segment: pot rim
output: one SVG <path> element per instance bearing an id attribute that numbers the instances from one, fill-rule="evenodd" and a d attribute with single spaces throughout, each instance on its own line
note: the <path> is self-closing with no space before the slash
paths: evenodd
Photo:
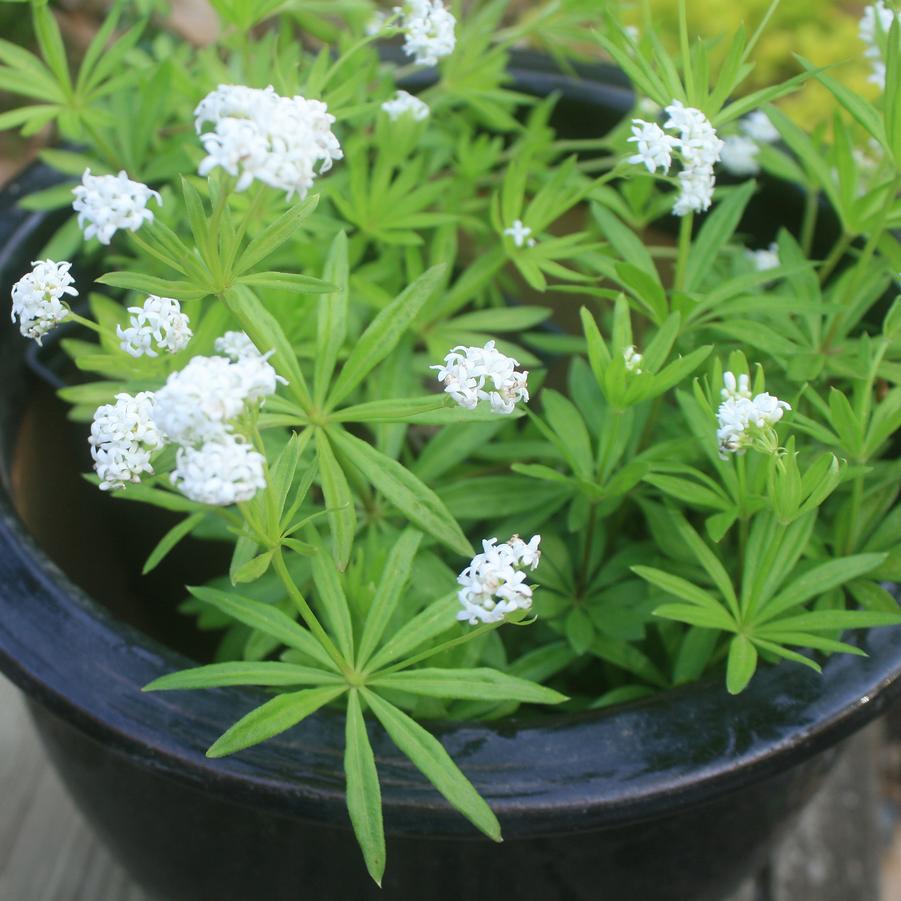
<path id="1" fill-rule="evenodd" d="M 788 662 L 762 668 L 741 697 L 730 697 L 715 677 L 619 707 L 534 720 L 517 717 L 486 723 L 428 724 L 500 818 L 506 838 L 589 830 L 662 816 L 765 779 L 832 746 L 887 709 L 901 694 L 901 626 L 869 631 L 858 643 L 870 657 L 839 655 L 826 659 L 821 676 Z M 343 714 L 323 709 L 286 733 L 231 757 L 211 761 L 202 753 L 229 725 L 269 695 L 256 688 L 230 688 L 185 692 L 141 693 L 141 687 L 160 676 L 194 663 L 118 620 L 69 580 L 36 544 L 15 513 L 8 492 L 8 461 L 4 460 L 0 496 L 0 669 L 35 700 L 81 731 L 158 774 L 228 801 L 268 808 L 283 815 L 347 827 L 342 760 Z M 478 838 L 476 831 L 439 796 L 376 725 L 368 723 L 380 774 L 386 829 L 391 833 Z M 25 257 L 47 216 L 13 210 L 15 199 L 36 176 L 30 169 L 0 196 L 0 283 L 13 261 Z M 623 106 L 631 96 L 618 75 L 610 85 L 554 75 L 552 88 L 597 104 L 599 96 Z M 592 72 L 608 78 L 611 67 L 593 67 Z M 531 86 L 542 79 L 533 69 Z"/>

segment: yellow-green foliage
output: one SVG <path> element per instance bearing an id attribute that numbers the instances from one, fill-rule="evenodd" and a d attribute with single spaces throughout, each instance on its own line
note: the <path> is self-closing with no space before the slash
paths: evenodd
<path id="1" fill-rule="evenodd" d="M 781 81 L 801 70 L 793 54 L 799 54 L 817 65 L 836 65 L 831 74 L 865 97 L 875 97 L 878 89 L 868 83 L 869 65 L 863 56 L 864 47 L 858 36 L 858 21 L 866 3 L 837 0 L 782 0 L 764 33 L 753 57 L 756 62 L 755 70 L 741 88 L 747 92 Z M 743 21 L 749 31 L 753 30 L 765 14 L 772 0 L 688 0 L 689 33 L 711 38 L 731 36 Z M 802 90 L 780 102 L 780 106 L 802 125 L 811 126 L 830 118 L 835 105 L 833 98 L 818 82 L 812 80 Z M 675 50 L 678 43 L 678 0 L 637 0 L 624 18 L 640 28 L 644 17 L 650 16 L 659 35 Z M 728 47 L 728 40 L 721 40 L 717 48 L 724 55 Z"/>

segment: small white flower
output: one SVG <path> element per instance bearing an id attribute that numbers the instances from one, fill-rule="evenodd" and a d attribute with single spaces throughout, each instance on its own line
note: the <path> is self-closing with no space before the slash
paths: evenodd
<path id="1" fill-rule="evenodd" d="M 444 390 L 459 404 L 468 409 L 474 409 L 481 400 L 488 400 L 493 413 L 504 415 L 512 414 L 518 401 L 528 402 L 527 372 L 516 371 L 517 361 L 496 350 L 494 341 L 488 341 L 483 348 L 458 346 L 447 354 L 443 364 L 429 367 L 438 371 L 437 377 L 445 386 Z"/>
<path id="2" fill-rule="evenodd" d="M 638 101 L 637 108 L 638 112 L 648 116 L 658 117 L 662 111 L 662 108 L 659 104 L 647 97 L 643 97 Z"/>
<path id="3" fill-rule="evenodd" d="M 260 356 L 258 349 L 248 335 L 242 331 L 229 331 L 215 340 L 214 346 L 217 353 L 228 357 L 234 362 L 249 357 Z"/>
<path id="4" fill-rule="evenodd" d="M 154 414 L 155 424 L 168 440 L 184 445 L 194 445 L 218 438 L 231 431 L 231 422 L 243 412 L 248 402 L 261 400 L 276 390 L 276 378 L 273 370 L 263 357 L 247 358 L 234 362 L 219 356 L 208 357 L 196 356 L 181 370 L 170 375 L 165 384 L 157 393 Z"/>
<path id="5" fill-rule="evenodd" d="M 173 353 L 185 349 L 193 334 L 188 317 L 181 310 L 179 302 L 175 299 L 150 295 L 141 307 L 129 307 L 129 326 L 125 329 L 117 325 L 117 335 L 121 342 L 121 349 L 135 358 L 145 355 L 151 357 L 159 356 L 155 347 Z"/>
<path id="6" fill-rule="evenodd" d="M 634 164 L 644 164 L 650 173 L 654 173 L 659 166 L 667 174 L 672 163 L 672 149 L 679 146 L 679 140 L 665 133 L 657 124 L 634 118 L 632 122 L 632 137 L 628 138 L 628 142 L 635 142 L 638 153 L 628 158 L 628 162 Z"/>
<path id="7" fill-rule="evenodd" d="M 476 555 L 458 577 L 458 598 L 463 609 L 457 613 L 457 618 L 470 624 L 501 622 L 507 614 L 517 610 L 527 610 L 531 608 L 533 596 L 532 588 L 526 582 L 526 574 L 522 569 L 527 566 L 534 571 L 540 560 L 540 536 L 536 535 L 527 543 L 515 535 L 508 542 L 498 545 L 496 538 L 482 540 L 483 552 Z"/>
<path id="8" fill-rule="evenodd" d="M 691 212 L 702 212 L 708 209 L 712 201 L 715 183 L 713 171 L 710 167 L 701 166 L 685 169 L 679 173 L 678 178 L 681 190 L 680 194 L 673 208 L 674 215 L 683 216 Z"/>
<path id="9" fill-rule="evenodd" d="M 746 256 L 758 271 L 766 271 L 780 267 L 780 260 L 778 252 L 778 245 L 773 241 L 768 248 L 760 249 L 755 251 L 751 250 L 746 251 Z"/>
<path id="10" fill-rule="evenodd" d="M 756 110 L 743 119 L 740 124 L 741 129 L 747 137 L 759 144 L 766 143 L 774 143 L 780 139 L 780 134 L 768 117 L 762 110 Z"/>
<path id="11" fill-rule="evenodd" d="M 242 439 L 232 434 L 225 434 L 209 440 L 200 447 L 180 447 L 176 456 L 176 464 L 171 474 L 171 481 L 184 495 L 195 502 L 219 506 L 227 506 L 252 499 L 257 492 L 266 487 L 263 456 Z"/>
<path id="12" fill-rule="evenodd" d="M 518 219 L 513 221 L 512 225 L 504 230 L 503 235 L 511 237 L 516 247 L 521 247 L 525 246 L 532 247 L 535 245 L 535 240 L 531 237 L 532 233 L 532 229 L 524 225 L 522 221 Z"/>
<path id="13" fill-rule="evenodd" d="M 77 296 L 78 292 L 72 287 L 74 280 L 69 272 L 71 262 L 55 262 L 49 259 L 42 261 L 32 261 L 32 270 L 17 281 L 13 286 L 11 294 L 12 300 L 11 319 L 14 323 L 18 317 L 20 331 L 23 336 L 35 339 L 40 346 L 43 337 L 68 315 L 69 309 L 63 299 L 65 295 Z"/>
<path id="14" fill-rule="evenodd" d="M 104 245 L 109 244 L 115 232 L 121 228 L 135 232 L 146 222 L 153 221 L 153 212 L 147 208 L 148 201 L 153 197 L 160 206 L 162 201 L 160 194 L 141 183 L 129 179 L 124 169 L 117 175 L 93 176 L 87 168 L 82 177 L 82 183 L 72 190 L 75 197 L 73 208 L 78 214 L 78 223 L 87 240 L 95 236 Z"/>
<path id="15" fill-rule="evenodd" d="M 405 35 L 403 49 L 408 56 L 413 57 L 416 64 L 428 66 L 436 66 L 438 60 L 451 54 L 455 46 L 455 17 L 448 11 L 440 0 L 408 0 L 403 6 L 395 7 L 394 11 L 402 16 L 401 27 Z"/>
<path id="16" fill-rule="evenodd" d="M 629 345 L 624 349 L 623 354 L 626 370 L 637 375 L 642 373 L 640 366 L 642 359 L 642 354 L 638 353 L 634 345 Z"/>
<path id="17" fill-rule="evenodd" d="M 153 420 L 154 395 L 148 391 L 132 396 L 126 393 L 116 394 L 115 403 L 100 406 L 94 414 L 89 441 L 95 470 L 100 479 L 100 489 L 105 491 L 122 489 L 127 482 L 139 482 L 142 474 L 154 472 L 150 462 L 152 453 L 164 445 L 164 440 Z"/>
<path id="18" fill-rule="evenodd" d="M 782 419 L 785 411 L 791 409 L 790 405 L 766 392 L 750 397 L 749 378 L 745 375 L 740 376 L 737 384 L 734 373 L 728 372 L 724 374 L 724 388 L 721 392 L 724 399 L 717 411 L 718 428 L 717 435 L 721 459 L 727 459 L 730 453 L 741 454 L 750 446 L 766 453 L 775 453 L 778 448 L 777 438 L 772 428 Z"/>
<path id="19" fill-rule="evenodd" d="M 343 153 L 331 127 L 335 120 L 324 103 L 299 96 L 285 97 L 278 95 L 271 86 L 262 90 L 239 85 L 221 85 L 200 102 L 195 111 L 195 125 L 207 156 L 200 164 L 199 175 L 206 175 L 218 166 L 237 178 L 236 190 L 243 191 L 255 180 L 285 191 L 289 198 L 295 193 L 304 198 L 318 174 L 328 172 L 334 160 L 342 159 Z M 212 125 L 212 131 L 202 132 L 206 124 Z"/>
<path id="20" fill-rule="evenodd" d="M 872 72 L 869 81 L 884 89 L 886 76 L 885 49 L 885 38 L 896 18 L 901 17 L 901 12 L 896 12 L 886 6 L 883 0 L 878 0 L 873 4 L 866 7 L 859 24 L 859 37 L 866 45 L 865 56 L 871 60 Z"/>
<path id="21" fill-rule="evenodd" d="M 725 400 L 731 399 L 736 400 L 740 398 L 751 399 L 752 395 L 750 387 L 750 382 L 749 375 L 744 373 L 740 374 L 737 379 L 734 373 L 727 371 L 723 374 L 724 386 L 721 390 L 721 397 Z"/>
<path id="22" fill-rule="evenodd" d="M 372 37 L 379 34 L 385 27 L 390 17 L 387 11 L 383 10 L 376 10 L 364 28 L 366 36 Z"/>
<path id="23" fill-rule="evenodd" d="M 738 176 L 748 176 L 756 174 L 761 170 L 757 160 L 759 149 L 758 145 L 750 138 L 738 135 L 731 135 L 725 139 L 720 156 L 720 160 L 725 169 L 732 174 Z"/>
<path id="24" fill-rule="evenodd" d="M 417 97 L 403 90 L 398 90 L 392 99 L 382 103 L 381 108 L 393 122 L 404 116 L 409 116 L 419 122 L 426 120 L 430 114 L 429 106 Z"/>

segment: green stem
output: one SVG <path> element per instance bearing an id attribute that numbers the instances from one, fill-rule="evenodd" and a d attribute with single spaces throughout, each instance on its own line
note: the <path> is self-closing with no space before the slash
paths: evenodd
<path id="1" fill-rule="evenodd" d="M 800 236 L 801 246 L 806 257 L 810 258 L 816 226 L 819 207 L 819 192 L 816 187 L 808 185 L 806 190 L 805 205 Z"/>
<path id="2" fill-rule="evenodd" d="M 864 480 L 864 476 L 856 476 L 852 483 L 851 506 L 848 521 L 848 528 L 845 551 L 846 554 L 853 554 L 856 548 L 860 529 L 859 518 L 860 520 L 860 508 L 863 498 Z"/>
<path id="3" fill-rule="evenodd" d="M 373 676 L 382 676 L 408 668 L 420 662 L 441 652 L 471 640 L 496 628 L 504 621 L 496 623 L 485 623 L 472 629 L 457 637 L 444 642 L 432 648 L 427 649 L 380 670 L 376 671 Z"/>
<path id="4" fill-rule="evenodd" d="M 818 275 L 820 285 L 824 285 L 827 280 L 849 247 L 853 239 L 851 235 L 843 233 L 820 268 Z"/>
<path id="5" fill-rule="evenodd" d="M 682 292 L 684 288 L 688 258 L 690 254 L 694 213 L 689 213 L 681 218 L 678 239 L 678 250 L 674 283 L 674 290 Z"/>
<path id="6" fill-rule="evenodd" d="M 340 672 L 347 674 L 351 673 L 352 669 L 322 626 L 311 608 L 294 582 L 288 570 L 280 547 L 273 552 L 273 564 L 292 601 L 296 606 L 309 630 L 317 639 L 336 664 Z"/>

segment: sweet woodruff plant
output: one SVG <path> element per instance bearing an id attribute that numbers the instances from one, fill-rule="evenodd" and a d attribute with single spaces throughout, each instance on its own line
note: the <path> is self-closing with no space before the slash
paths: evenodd
<path id="1" fill-rule="evenodd" d="M 0 41 L 0 87 L 29 98 L 0 121 L 29 133 L 52 124 L 60 141 L 41 155 L 64 182 L 25 201 L 32 209 L 71 206 L 73 213 L 12 290 L 12 320 L 37 342 L 56 328 L 78 374 L 60 393 L 89 431 L 95 483 L 113 497 L 159 506 L 179 517 L 147 559 L 147 572 L 188 536 L 234 546 L 228 574 L 190 589 L 184 613 L 223 636 L 215 662 L 159 678 L 148 691 L 262 685 L 270 698 L 232 725 L 206 753 L 215 758 L 266 740 L 325 706 L 346 713 L 347 807 L 371 875 L 379 881 L 386 863 L 378 776 L 364 721 L 367 711 L 451 804 L 494 840 L 501 837 L 496 817 L 419 719 L 496 719 L 529 704 L 579 711 L 630 701 L 714 673 L 740 693 L 761 664 L 818 666 L 823 654 L 862 652 L 845 631 L 901 622 L 888 582 L 901 578 L 900 471 L 890 444 L 901 419 L 901 307 L 897 295 L 901 113 L 898 16 L 886 2 L 867 8 L 860 47 L 886 87 L 875 104 L 846 91 L 836 70 L 814 70 L 801 59 L 791 82 L 740 95 L 760 29 L 727 36 L 731 49 L 715 71 L 681 11 L 681 54 L 667 57 L 652 26 L 632 30 L 592 2 L 532 3 L 520 19 L 499 2 L 412 0 L 391 10 L 337 0 L 326 15 L 263 0 L 215 3 L 222 25 L 218 42 L 199 51 L 115 7 L 77 67 L 68 59 L 53 15 L 40 3 L 32 9 L 39 55 Z M 609 133 L 574 141 L 555 132 L 555 96 L 527 97 L 505 75 L 511 46 L 533 41 L 563 59 L 607 55 L 636 87 L 636 111 Z M 748 241 L 741 224 L 761 171 L 807 202 L 796 234 L 772 210 L 765 237 Z M 831 130 L 808 134 L 771 104 L 816 77 L 836 99 Z M 818 218 L 830 206 L 840 224 L 833 248 L 813 253 Z M 434 79 L 409 78 L 434 65 Z"/>

